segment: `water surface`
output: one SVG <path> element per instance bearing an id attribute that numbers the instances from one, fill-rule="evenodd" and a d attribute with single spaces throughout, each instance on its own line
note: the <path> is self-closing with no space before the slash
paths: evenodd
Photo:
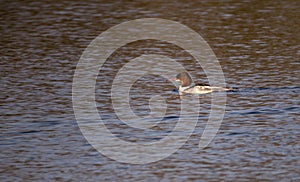
<path id="1" fill-rule="evenodd" d="M 54 2 L 50 1 L 2 2 L 1 7 L 1 56 L 0 65 L 1 135 L 1 181 L 37 180 L 42 181 L 119 181 L 123 180 L 170 181 L 236 181 L 300 181 L 300 175 L 300 123 L 300 87 L 299 6 L 299 1 L 290 1 L 281 2 L 270 1 L 213 2 L 209 1 L 193 2 L 169 2 L 153 1 L 131 2 L 116 2 L 110 3 L 95 1 L 78 2 L 74 1 Z M 98 153 L 86 140 L 81 133 L 75 119 L 72 107 L 72 79 L 78 61 L 83 51 L 95 37 L 112 26 L 129 20 L 148 17 L 162 18 L 177 21 L 188 26 L 200 34 L 210 45 L 219 59 L 227 84 L 232 87 L 240 87 L 239 92 L 227 92 L 227 102 L 226 113 L 219 132 L 210 145 L 205 150 L 199 150 L 198 144 L 210 110 L 210 95 L 200 96 L 201 107 L 198 124 L 188 142 L 179 150 L 168 158 L 151 164 L 133 165 L 116 162 Z M 111 131 L 123 140 L 139 142 L 147 142 L 160 139 L 173 129 L 179 117 L 179 99 L 172 84 L 161 77 L 150 75 L 141 78 L 131 89 L 132 109 L 138 116 L 144 116 L 150 113 L 148 100 L 154 95 L 160 95 L 167 100 L 168 110 L 163 120 L 151 131 L 136 130 L 123 124 L 116 116 L 110 102 L 110 92 L 111 84 L 118 70 L 130 59 L 145 53 L 153 53 L 168 56 L 185 66 L 195 80 L 208 82 L 202 69 L 188 53 L 173 45 L 161 41 L 145 40 L 131 43 L 121 48 L 108 59 L 97 79 L 96 92 L 96 99 L 98 111 Z"/>

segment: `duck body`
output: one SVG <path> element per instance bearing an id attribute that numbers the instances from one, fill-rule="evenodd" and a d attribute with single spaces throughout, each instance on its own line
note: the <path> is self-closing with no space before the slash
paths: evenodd
<path id="1" fill-rule="evenodd" d="M 214 90 L 211 89 L 207 86 L 198 86 L 194 85 L 196 86 L 185 87 L 179 86 L 178 91 L 180 93 L 184 93 L 199 94 L 205 94 L 210 93 Z"/>
<path id="2" fill-rule="evenodd" d="M 205 94 L 210 93 L 216 91 L 229 91 L 232 89 L 228 88 L 218 87 L 213 87 L 207 84 L 202 83 L 200 84 L 193 85 L 192 82 L 192 80 L 190 76 L 187 72 L 182 72 L 177 75 L 175 79 L 174 77 L 172 80 L 180 83 L 178 90 L 179 94 L 185 93 L 194 94 Z"/>

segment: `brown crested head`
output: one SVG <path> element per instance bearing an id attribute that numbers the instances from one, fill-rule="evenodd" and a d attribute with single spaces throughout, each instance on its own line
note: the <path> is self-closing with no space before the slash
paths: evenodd
<path id="1" fill-rule="evenodd" d="M 178 73 L 180 74 L 176 75 L 176 79 L 180 80 L 181 82 L 181 86 L 184 87 L 190 86 L 192 84 L 192 80 L 190 76 L 187 72 L 181 72 L 183 73 Z"/>

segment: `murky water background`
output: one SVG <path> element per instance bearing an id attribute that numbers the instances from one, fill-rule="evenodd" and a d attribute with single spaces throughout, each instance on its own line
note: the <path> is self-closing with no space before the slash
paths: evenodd
<path id="1" fill-rule="evenodd" d="M 190 2 L 171 2 L 153 1 L 108 3 L 95 1 L 76 2 L 72 1 L 55 2 L 49 1 L 38 2 L 30 1 L 11 2 L 7 1 L 1 3 L 1 48 L 0 71 L 1 145 L 1 181 L 37 180 L 42 181 L 86 181 L 135 181 L 139 180 L 154 181 L 162 180 L 169 181 L 234 181 L 300 181 L 300 175 L 300 63 L 299 28 L 300 6 L 299 1 L 266 1 L 216 2 L 212 1 Z M 186 25 L 198 32 L 210 45 L 219 59 L 228 85 L 241 88 L 238 92 L 228 92 L 226 113 L 219 132 L 208 148 L 201 150 L 197 146 L 209 114 L 210 104 L 210 95 L 200 97 L 201 109 L 198 124 L 192 136 L 182 148 L 168 158 L 151 164 L 137 165 L 118 163 L 98 153 L 85 139 L 77 126 L 72 107 L 72 79 L 78 61 L 83 51 L 95 37 L 112 26 L 129 20 L 147 17 L 154 17 L 174 20 Z M 139 142 L 146 142 L 159 139 L 156 134 L 163 136 L 176 125 L 179 115 L 178 105 L 180 101 L 173 89 L 173 85 L 162 78 L 150 75 L 142 78 L 131 88 L 132 110 L 141 117 L 150 113 L 148 102 L 152 95 L 162 95 L 168 103 L 168 109 L 164 120 L 151 132 L 136 131 L 118 121 L 110 102 L 110 87 L 115 74 L 127 60 L 145 53 L 155 53 L 171 57 L 185 66 L 195 79 L 207 81 L 200 65 L 196 64 L 192 57 L 177 47 L 163 42 L 147 40 L 132 43 L 118 50 L 107 62 L 97 80 L 96 93 L 97 107 L 108 128 L 119 137 L 125 140 Z"/>

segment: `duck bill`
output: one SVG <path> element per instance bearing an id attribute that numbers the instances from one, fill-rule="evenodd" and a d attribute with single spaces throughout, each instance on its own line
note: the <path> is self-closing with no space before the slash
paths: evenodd
<path id="1" fill-rule="evenodd" d="M 173 82 L 178 82 L 179 80 L 178 79 L 174 77 L 174 78 L 167 79 L 166 81 Z"/>

